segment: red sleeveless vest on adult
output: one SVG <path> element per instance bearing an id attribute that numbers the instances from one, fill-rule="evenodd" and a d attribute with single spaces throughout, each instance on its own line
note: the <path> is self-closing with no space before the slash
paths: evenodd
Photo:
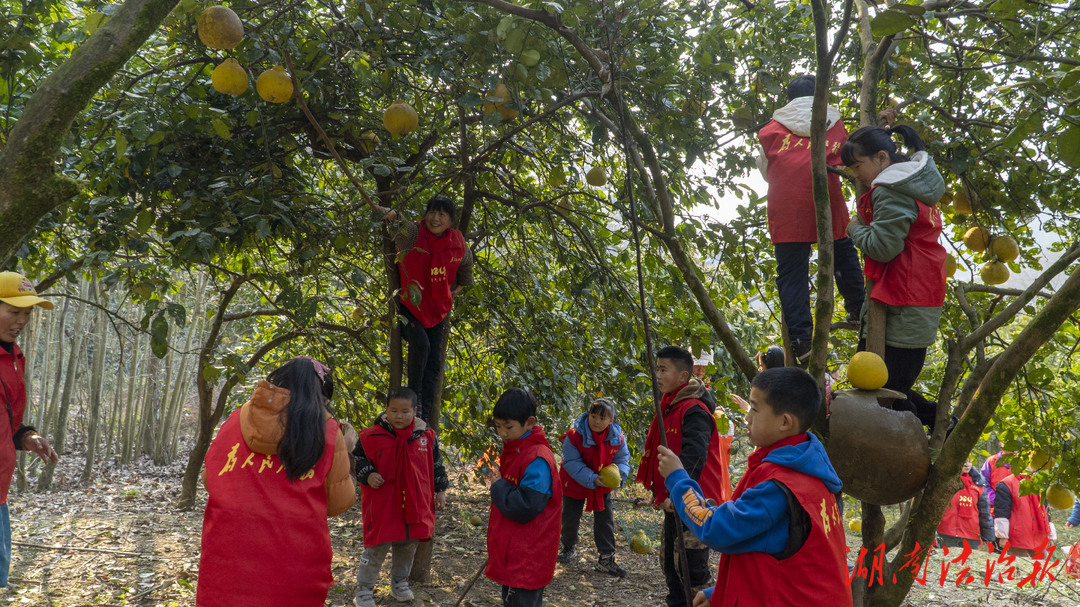
<path id="1" fill-rule="evenodd" d="M 331 570 L 332 552 L 327 521 L 327 501 L 325 479 L 333 463 L 334 445 L 340 426 L 333 418 L 325 422 L 326 445 L 323 454 L 311 471 L 294 481 L 288 479 L 278 456 L 252 452 L 241 434 L 240 413 L 237 409 L 222 426 L 205 455 L 206 483 L 209 496 L 204 516 L 196 605 L 200 607 L 287 607 L 323 607 L 333 579 Z"/>
<path id="2" fill-rule="evenodd" d="M 569 439 L 572 445 L 577 449 L 586 465 L 594 472 L 598 473 L 600 469 L 612 463 L 613 459 L 620 448 L 607 443 L 611 430 L 611 426 L 605 431 L 602 441 L 595 441 L 593 446 L 585 449 L 583 438 L 574 427 L 570 429 L 563 435 L 563 440 Z M 571 477 L 564 467 L 559 467 L 559 476 L 562 486 L 563 494 L 571 498 L 585 501 L 585 512 L 604 511 L 604 495 L 613 490 L 605 487 L 586 488 Z"/>
<path id="3" fill-rule="evenodd" d="M 1040 498 L 1039 494 L 1020 495 L 1020 479 L 1015 475 L 1011 475 L 1002 480 L 1012 493 L 1012 507 L 1009 519 L 1009 541 L 1013 548 L 1028 549 L 1033 550 L 1046 545 L 1049 532 L 1049 522 L 1046 510 L 1040 503 Z"/>
<path id="4" fill-rule="evenodd" d="M 697 481 L 707 499 L 711 499 L 718 504 L 731 499 L 731 486 L 726 467 L 721 452 L 721 438 L 714 427 L 709 443 L 706 462 Z M 661 504 L 668 496 L 666 485 L 657 468 L 657 448 L 660 444 L 658 426 L 655 415 L 647 434 L 645 447 L 636 478 L 646 489 L 652 491 L 655 504 Z M 681 387 L 664 395 L 661 401 L 661 409 L 669 448 L 677 455 L 681 453 L 683 419 L 687 411 L 694 407 L 699 407 L 709 413 L 708 407 L 701 400 L 690 398 L 671 404 L 674 397 L 683 388 Z"/>
<path id="5" fill-rule="evenodd" d="M 550 584 L 554 576 L 560 536 L 562 495 L 561 484 L 557 481 L 554 456 L 541 426 L 534 426 L 529 435 L 506 443 L 500 456 L 500 478 L 518 486 L 529 464 L 541 457 L 548 465 L 552 478 L 552 495 L 543 511 L 528 523 L 518 523 L 504 516 L 494 504 L 490 505 L 489 524 L 487 538 L 488 560 L 484 575 L 496 583 L 523 589 L 538 589 Z"/>
<path id="6" fill-rule="evenodd" d="M 864 258 L 864 275 L 874 283 L 870 299 L 887 305 L 904 306 L 938 307 L 944 304 L 946 285 L 945 265 L 947 253 L 938 240 L 942 232 L 943 226 L 940 210 L 935 206 L 927 205 L 920 201 L 915 201 L 918 208 L 918 215 L 910 227 L 903 250 L 889 262 L 882 263 L 869 257 Z M 857 210 L 868 226 L 872 220 L 872 192 L 877 185 L 858 199 Z"/>
<path id="7" fill-rule="evenodd" d="M 418 236 L 415 244 L 398 265 L 401 285 L 401 301 L 425 328 L 433 327 L 444 319 L 452 307 L 451 286 L 456 279 L 457 270 L 464 258 L 466 246 L 462 233 L 454 229 L 447 229 L 441 237 L 434 237 L 421 220 L 418 224 Z M 414 305 L 409 295 L 415 289 L 419 289 L 419 305 Z"/>
<path id="8" fill-rule="evenodd" d="M 432 537 L 435 519 L 434 498 L 434 468 L 432 448 L 436 433 L 428 427 L 419 436 L 407 441 L 399 441 L 396 434 L 379 425 L 362 430 L 359 437 L 365 455 L 386 482 L 377 489 L 361 484 L 361 505 L 364 546 L 373 546 L 387 542 L 417 539 L 425 541 Z"/>
<path id="9" fill-rule="evenodd" d="M 984 488 L 975 484 L 969 474 L 964 474 L 960 477 L 964 484 L 964 488 L 956 492 L 952 498 L 949 506 L 937 530 L 941 534 L 967 539 L 977 542 L 981 541 L 980 517 L 978 507 L 978 499 L 982 495 Z"/>
<path id="10" fill-rule="evenodd" d="M 0 347 L 0 396 L 3 400 L 4 411 L 0 411 L 0 461 L 0 504 L 6 503 L 13 473 L 16 466 L 16 451 L 13 440 L 14 435 L 21 425 L 27 401 L 25 382 L 25 357 L 17 344 L 12 344 L 12 353 Z"/>
<path id="11" fill-rule="evenodd" d="M 810 517 L 812 525 L 807 541 L 795 554 L 783 561 L 763 552 L 751 552 L 736 554 L 721 554 L 716 586 L 710 604 L 714 607 L 773 607 L 783 605 L 797 605 L 831 607 L 852 605 L 852 597 L 848 580 L 844 527 L 835 498 L 820 480 L 785 467 L 766 462 L 748 471 L 736 487 L 733 499 L 737 499 L 746 490 L 763 482 L 774 480 L 781 482 L 790 490 Z"/>
<path id="12" fill-rule="evenodd" d="M 817 242 L 816 215 L 812 190 L 811 159 L 809 150 L 810 138 L 797 136 L 779 122 L 772 120 L 759 131 L 758 136 L 768 162 L 766 171 L 768 184 L 767 211 L 770 236 L 773 243 L 798 242 Z M 833 240 L 844 238 L 849 216 L 838 174 L 828 173 Z M 849 137 L 842 121 L 838 121 L 826 133 L 826 163 L 831 166 L 841 166 L 840 149 Z"/>

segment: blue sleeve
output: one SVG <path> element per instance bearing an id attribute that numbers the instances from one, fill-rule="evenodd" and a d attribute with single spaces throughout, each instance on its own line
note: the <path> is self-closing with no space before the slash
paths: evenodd
<path id="1" fill-rule="evenodd" d="M 628 477 L 630 470 L 630 463 L 629 465 L 630 456 L 625 437 L 625 435 L 620 435 L 621 444 L 613 459 L 613 463 L 620 469 L 621 483 L 625 483 Z"/>
<path id="2" fill-rule="evenodd" d="M 1080 500 L 1074 500 L 1074 507 L 1070 516 L 1068 517 L 1067 522 L 1074 526 L 1080 526 Z"/>
<path id="3" fill-rule="evenodd" d="M 553 480 L 549 465 L 543 458 L 538 457 L 531 462 L 526 468 L 519 486 L 525 488 L 527 488 L 550 497 L 553 493 Z"/>
<path id="4" fill-rule="evenodd" d="M 563 440 L 563 461 L 562 466 L 574 481 L 586 488 L 590 489 L 595 487 L 595 481 L 598 474 L 588 467 L 577 448 L 567 438 Z M 529 466 L 535 465 L 535 461 Z"/>
<path id="5" fill-rule="evenodd" d="M 715 589 L 715 585 L 711 585 L 703 589 L 705 595 L 707 600 L 711 602 L 712 595 Z"/>
<path id="6" fill-rule="evenodd" d="M 684 470 L 675 470 L 665 481 L 677 513 L 694 534 L 712 549 L 731 554 L 750 552 L 778 553 L 785 549 L 788 539 L 789 516 L 787 509 L 787 498 L 781 489 L 772 481 L 764 482 L 745 491 L 738 499 L 715 506 L 709 506 L 697 482 L 693 481 Z"/>

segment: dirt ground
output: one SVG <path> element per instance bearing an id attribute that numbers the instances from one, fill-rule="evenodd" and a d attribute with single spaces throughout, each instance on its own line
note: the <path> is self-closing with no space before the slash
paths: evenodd
<path id="1" fill-rule="evenodd" d="M 92 487 L 71 488 L 43 494 L 31 493 L 14 494 L 10 500 L 14 554 L 9 588 L 0 591 L 0 604 L 60 607 L 123 605 L 174 607 L 194 605 L 203 501 L 193 511 L 181 511 L 171 506 L 178 494 L 183 465 L 159 467 L 144 463 L 109 474 Z M 651 538 L 658 538 L 660 515 L 648 509 L 636 511 L 620 501 L 615 515 L 619 529 L 618 561 L 630 574 L 621 580 L 592 571 L 591 517 L 583 516 L 579 562 L 557 568 L 555 580 L 545 591 L 545 604 L 570 607 L 601 605 L 662 606 L 665 590 L 656 552 L 640 556 L 629 551 L 629 537 L 640 528 Z M 1019 589 L 1016 585 L 1034 568 L 1031 559 L 1016 559 L 1013 580 L 983 582 L 987 556 L 973 553 L 967 560 L 975 580 L 963 588 L 955 585 L 956 574 L 964 565 L 951 564 L 945 585 L 938 585 L 944 561 L 936 551 L 927 568 L 926 585 L 914 587 L 906 604 L 915 607 L 950 607 L 1034 605 L 1072 607 L 1080 603 L 1080 581 L 1063 575 L 1064 555 L 1058 551 L 1059 563 L 1052 571 L 1058 579 Z M 433 583 L 413 585 L 420 605 L 453 605 L 459 593 L 484 560 L 484 525 L 473 527 L 468 520 L 474 514 L 487 518 L 488 504 L 485 488 L 457 471 L 447 510 L 439 517 L 434 550 Z M 357 508 L 329 522 L 335 551 L 333 563 L 334 583 L 326 605 L 352 605 L 355 566 L 362 547 L 360 512 Z M 499 587 L 481 577 L 463 604 L 475 606 L 498 606 Z M 70 456 L 57 471 L 60 487 L 73 487 L 81 460 Z M 387 593 L 388 582 L 385 577 L 375 596 L 380 605 L 395 604 Z M 1080 540 L 1080 529 L 1062 531 L 1062 545 Z M 849 530 L 849 545 L 858 551 L 858 538 Z M 997 573 L 1007 565 L 994 565 Z"/>

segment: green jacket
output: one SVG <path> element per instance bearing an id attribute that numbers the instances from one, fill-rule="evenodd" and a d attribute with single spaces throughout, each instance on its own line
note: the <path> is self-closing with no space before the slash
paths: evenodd
<path id="1" fill-rule="evenodd" d="M 870 225 L 850 225 L 848 232 L 857 247 L 868 257 L 884 263 L 890 261 L 903 250 L 910 227 L 918 215 L 916 200 L 933 205 L 941 198 L 945 190 L 944 182 L 932 158 L 925 152 L 918 152 L 908 161 L 891 165 L 881 172 L 873 182 L 872 199 L 873 219 Z M 889 306 L 886 319 L 886 344 L 893 347 L 913 349 L 930 347 L 935 341 L 941 314 L 941 307 Z M 869 304 L 873 282 L 866 281 L 867 296 L 863 308 L 863 337 L 865 337 L 865 318 Z"/>

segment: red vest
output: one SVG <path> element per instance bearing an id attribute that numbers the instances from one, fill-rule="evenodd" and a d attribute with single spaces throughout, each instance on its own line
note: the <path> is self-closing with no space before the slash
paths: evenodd
<path id="1" fill-rule="evenodd" d="M 435 519 L 433 447 L 436 433 L 429 427 L 417 436 L 413 436 L 413 427 L 408 428 L 409 441 L 398 442 L 397 434 L 377 424 L 362 431 L 358 436 L 366 457 L 375 467 L 377 472 L 386 480 L 377 490 L 361 483 L 361 505 L 364 545 L 368 547 L 387 542 L 416 539 L 427 541 L 432 537 Z"/>
<path id="2" fill-rule="evenodd" d="M 943 229 L 942 217 L 939 208 L 916 201 L 918 215 L 910 227 L 903 250 L 890 261 L 883 263 L 866 256 L 864 260 L 864 275 L 874 283 L 870 299 L 888 305 L 901 306 L 939 307 L 944 303 L 946 287 L 945 262 L 947 254 L 944 248 L 938 241 Z M 872 221 L 872 191 L 879 186 L 875 186 L 859 199 L 857 206 L 860 215 L 869 226 Z"/>
<path id="3" fill-rule="evenodd" d="M 294 481 L 288 479 L 278 456 L 255 453 L 246 444 L 240 429 L 240 410 L 235 410 L 222 426 L 209 448 L 205 458 L 208 499 L 204 516 L 196 606 L 201 607 L 264 607 L 271 605 L 298 607 L 323 607 L 333 579 L 331 570 L 332 552 L 327 521 L 327 500 L 325 480 L 333 461 L 335 440 L 341 426 L 331 418 L 325 424 L 326 445 L 323 455 L 311 471 Z"/>
<path id="4" fill-rule="evenodd" d="M 612 445 L 607 441 L 612 427 L 610 426 L 605 432 L 601 441 L 595 441 L 591 447 L 585 449 L 583 438 L 574 427 L 570 429 L 563 435 L 563 440 L 569 439 L 572 445 L 577 449 L 586 465 L 594 472 L 598 472 L 606 466 L 611 464 L 622 443 L 618 446 Z M 564 495 L 574 499 L 585 500 L 585 512 L 604 511 L 604 495 L 614 489 L 603 487 L 586 488 L 571 477 L 564 467 L 559 467 L 559 477 Z"/>
<path id="5" fill-rule="evenodd" d="M 487 542 L 488 558 L 485 575 L 496 583 L 523 589 L 536 589 L 546 587 L 553 579 L 558 552 L 561 527 L 562 495 L 560 483 L 556 482 L 556 469 L 554 457 L 542 428 L 538 425 L 533 427 L 528 436 L 505 443 L 500 459 L 500 477 L 517 487 L 529 464 L 540 457 L 548 464 L 552 479 L 552 495 L 543 511 L 528 523 L 518 523 L 504 516 L 493 503 L 490 508 Z"/>
<path id="6" fill-rule="evenodd" d="M 750 552 L 735 554 L 721 554 L 716 586 L 710 604 L 714 607 L 773 607 L 781 605 L 797 605 L 829 607 L 848 606 L 853 603 L 848 578 L 844 525 L 834 496 L 819 479 L 767 461 L 747 471 L 735 489 L 734 500 L 751 487 L 770 480 L 780 481 L 792 492 L 811 519 L 812 527 L 804 545 L 791 557 L 780 560 L 765 552 Z"/>
<path id="7" fill-rule="evenodd" d="M 710 438 L 705 465 L 697 481 L 707 499 L 711 499 L 717 504 L 727 501 L 731 498 L 731 487 L 727 469 L 721 453 L 719 434 L 714 427 Z M 645 447 L 636 478 L 647 490 L 651 490 L 654 496 L 654 503 L 660 505 L 668 496 L 668 492 L 657 467 L 657 448 L 660 444 L 658 426 L 655 415 L 646 437 Z M 699 407 L 708 413 L 708 407 L 699 399 L 686 399 L 672 405 L 671 402 L 682 388 L 682 387 L 664 395 L 661 401 L 661 408 L 667 437 L 668 447 L 677 455 L 681 453 L 683 419 L 687 411 L 694 407 Z"/>
<path id="8" fill-rule="evenodd" d="M 937 530 L 940 534 L 971 540 L 977 544 L 981 539 L 980 515 L 978 508 L 978 500 L 985 489 L 975 484 L 969 474 L 962 474 L 961 478 L 965 487 L 955 493 L 946 512 Z"/>
<path id="9" fill-rule="evenodd" d="M 775 119 L 766 125 L 757 133 L 769 165 L 766 170 L 768 183 L 767 210 L 770 235 L 773 243 L 798 242 L 817 242 L 815 205 L 813 199 L 810 148 L 810 138 L 795 135 Z M 838 175 L 829 172 L 828 181 L 833 239 L 844 239 L 849 216 Z M 827 164 L 831 166 L 843 165 L 839 151 L 849 136 L 841 120 L 826 132 Z"/>
<path id="10" fill-rule="evenodd" d="M 1008 487 L 1012 494 L 1012 507 L 1009 519 L 1009 541 L 1014 548 L 1027 549 L 1036 549 L 1046 545 L 1049 532 L 1049 522 L 1046 510 L 1040 503 L 1040 496 L 1036 494 L 1020 496 L 1019 479 L 1016 475 L 1010 475 L 1002 481 Z"/>
<path id="11" fill-rule="evenodd" d="M 13 344 L 13 352 L 9 353 L 6 349 L 0 348 L 0 398 L 3 402 L 4 411 L 0 412 L 0 505 L 7 503 L 8 493 L 16 463 L 16 451 L 13 440 L 14 434 L 21 425 L 27 401 L 25 381 L 25 357 L 17 344 Z"/>
<path id="12" fill-rule="evenodd" d="M 401 285 L 401 301 L 425 328 L 433 327 L 444 319 L 452 307 L 451 286 L 456 279 L 457 270 L 464 258 L 466 247 L 462 232 L 448 228 L 441 237 L 434 237 L 421 220 L 418 224 L 418 236 L 415 244 L 398 265 Z M 413 291 L 418 292 L 418 305 L 414 305 L 410 296 Z"/>

